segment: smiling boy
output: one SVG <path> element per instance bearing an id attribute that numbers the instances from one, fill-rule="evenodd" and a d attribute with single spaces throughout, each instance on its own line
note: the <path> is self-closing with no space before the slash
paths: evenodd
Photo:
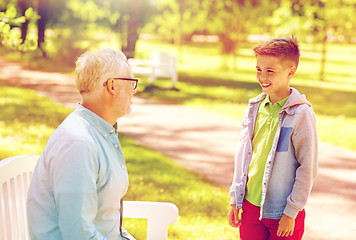
<path id="1" fill-rule="evenodd" d="M 229 193 L 231 198 L 230 209 L 228 216 L 230 225 L 240 229 L 240 236 L 241 240 L 288 239 L 301 239 L 304 231 L 305 212 L 304 208 L 308 199 L 317 170 L 317 155 L 318 149 L 315 116 L 310 103 L 295 89 L 290 87 L 290 82 L 295 73 L 299 63 L 300 56 L 298 43 L 294 37 L 275 39 L 264 43 L 253 48 L 257 62 L 256 68 L 257 72 L 257 79 L 263 91 L 259 96 L 250 100 L 242 125 L 240 141 L 235 157 L 235 165 L 234 178 Z"/>

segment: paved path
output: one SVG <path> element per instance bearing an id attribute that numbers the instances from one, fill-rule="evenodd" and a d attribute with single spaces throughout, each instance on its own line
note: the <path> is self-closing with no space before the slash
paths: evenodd
<path id="1" fill-rule="evenodd" d="M 119 130 L 142 144 L 162 153 L 191 169 L 201 174 L 207 175 L 211 180 L 227 188 L 229 187 L 233 173 L 233 157 L 238 141 L 240 126 L 238 121 L 193 108 L 177 105 L 168 105 L 152 100 L 134 96 L 133 107 L 133 113 L 119 120 Z M 307 212 L 306 230 L 304 240 L 343 240 L 356 239 L 356 152 L 329 145 L 324 143 L 320 143 L 319 160 L 319 173 L 306 208 Z M 73 76 L 56 73 L 47 73 L 22 69 L 18 64 L 6 62 L 0 58 L 0 79 L 5 79 L 9 84 L 34 89 L 40 94 L 48 97 L 73 109 L 80 98 L 74 87 Z"/>

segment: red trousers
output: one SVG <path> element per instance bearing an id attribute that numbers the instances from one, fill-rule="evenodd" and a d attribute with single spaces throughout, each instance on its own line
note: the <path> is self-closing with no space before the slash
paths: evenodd
<path id="1" fill-rule="evenodd" d="M 301 240 L 304 232 L 305 210 L 300 211 L 297 216 L 295 220 L 295 226 L 294 231 L 292 236 L 286 237 L 278 237 L 277 232 L 279 224 L 279 219 L 274 219 L 262 218 L 262 220 L 259 220 L 260 211 L 260 207 L 256 206 L 252 204 L 246 200 L 244 200 L 242 208 L 242 214 L 241 219 L 242 223 L 240 227 L 240 236 L 241 240 L 277 240 L 281 239 L 288 240 Z"/>

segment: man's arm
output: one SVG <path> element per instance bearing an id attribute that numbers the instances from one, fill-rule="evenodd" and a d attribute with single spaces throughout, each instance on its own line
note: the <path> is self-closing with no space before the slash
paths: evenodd
<path id="1" fill-rule="evenodd" d="M 55 198 L 58 215 L 58 223 L 63 239 L 106 239 L 101 233 L 97 231 L 93 222 L 97 213 L 97 207 L 98 203 L 96 186 L 98 166 L 94 147 L 90 147 L 86 142 L 75 140 L 64 144 L 58 151 L 56 156 L 53 156 L 55 160 L 52 164 L 50 169 L 52 178 L 51 183 Z"/>
<path id="2" fill-rule="evenodd" d="M 132 235 L 128 233 L 126 229 L 122 228 L 122 236 L 123 236 L 129 240 L 136 240 Z"/>

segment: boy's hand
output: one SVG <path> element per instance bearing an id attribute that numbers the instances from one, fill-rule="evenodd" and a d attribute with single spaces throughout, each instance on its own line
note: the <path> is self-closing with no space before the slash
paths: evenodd
<path id="1" fill-rule="evenodd" d="M 232 204 L 230 207 L 230 209 L 228 215 L 229 223 L 232 227 L 236 227 L 236 228 L 240 226 L 241 224 L 241 219 L 239 217 L 239 209 L 236 209 L 236 204 Z"/>
<path id="2" fill-rule="evenodd" d="M 279 226 L 277 232 L 277 236 L 280 237 L 287 237 L 293 235 L 294 228 L 295 224 L 295 219 L 291 218 L 284 214 L 283 215 L 279 222 Z"/>

